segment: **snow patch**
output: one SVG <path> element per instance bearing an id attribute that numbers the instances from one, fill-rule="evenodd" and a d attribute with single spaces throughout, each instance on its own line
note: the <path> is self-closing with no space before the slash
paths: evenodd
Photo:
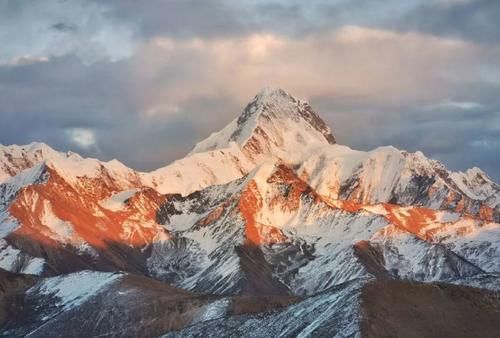
<path id="1" fill-rule="evenodd" d="M 21 271 L 21 273 L 35 275 L 41 275 L 43 272 L 45 268 L 45 261 L 43 258 L 37 257 L 33 257 L 28 263 Z"/>
<path id="2" fill-rule="evenodd" d="M 28 274 L 39 275 L 43 273 L 45 266 L 45 261 L 43 258 L 35 257 L 30 256 L 11 246 L 3 239 L 0 239 L 0 268 L 11 272 Z"/>
<path id="3" fill-rule="evenodd" d="M 100 205 L 104 208 L 113 211 L 123 211 L 126 207 L 126 201 L 140 191 L 140 189 L 130 189 L 113 194 L 112 196 L 106 199 L 99 202 Z"/>
<path id="4" fill-rule="evenodd" d="M 225 317 L 228 313 L 229 308 L 231 304 L 231 300 L 227 298 L 222 298 L 224 299 L 217 300 L 211 303 L 206 305 L 201 308 L 201 314 L 199 320 L 200 322 L 205 321 L 217 319 Z"/>
<path id="5" fill-rule="evenodd" d="M 111 273 L 91 271 L 83 271 L 60 276 L 47 278 L 38 283 L 27 291 L 28 294 L 39 294 L 57 297 L 56 304 L 65 311 L 69 310 L 86 302 L 90 297 L 95 296 L 104 290 L 112 284 L 122 278 L 123 274 L 119 273 Z"/>

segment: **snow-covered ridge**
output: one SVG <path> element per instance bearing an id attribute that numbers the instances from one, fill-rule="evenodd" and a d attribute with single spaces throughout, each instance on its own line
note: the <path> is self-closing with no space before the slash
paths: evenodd
<path id="1" fill-rule="evenodd" d="M 410 153 L 390 146 L 380 147 L 368 152 L 353 150 L 345 146 L 336 144 L 314 149 L 310 154 L 301 164 L 297 174 L 302 177 L 321 194 L 332 199 L 354 200 L 364 204 L 391 203 L 406 205 L 422 205 L 437 209 L 442 208 L 449 209 L 460 208 L 465 212 L 477 214 L 479 208 L 477 202 L 482 203 L 489 208 L 500 209 L 500 187 L 483 172 L 476 168 L 463 173 L 455 173 L 447 170 L 442 163 L 428 158 L 421 152 Z"/>
<path id="2" fill-rule="evenodd" d="M 10 177 L 18 174 L 22 171 L 42 162 L 49 159 L 59 159 L 82 160 L 83 158 L 78 154 L 71 152 L 64 153 L 56 151 L 44 143 L 36 142 L 25 145 L 7 145 L 9 146 L 0 145 L 0 183 L 1 183 Z"/>
<path id="3" fill-rule="evenodd" d="M 10 245 L 3 239 L 0 239 L 0 268 L 4 269 L 8 271 L 14 271 L 19 272 L 25 274 L 37 275 L 41 275 L 45 268 L 45 259 L 38 257 L 33 257 Z"/>
<path id="4" fill-rule="evenodd" d="M 269 336 L 284 337 L 361 337 L 361 323 L 362 313 L 360 304 L 363 285 L 369 282 L 369 279 L 357 279 L 330 289 L 292 305 L 283 310 L 269 312 L 264 315 L 260 314 L 254 315 L 244 315 L 221 318 L 203 322 L 199 322 L 182 330 L 164 335 L 162 338 L 175 337 L 197 337 L 202 336 L 209 332 L 214 336 L 223 337 L 265 337 Z"/>
<path id="5" fill-rule="evenodd" d="M 120 182 L 125 183 L 139 179 L 139 173 L 127 167 L 116 159 L 106 162 L 91 158 L 84 158 L 77 154 L 72 152 L 60 152 L 43 143 L 36 142 L 26 145 L 14 145 L 6 146 L 0 145 L 0 183 L 6 183 L 12 185 L 16 182 L 23 185 L 32 183 L 31 181 L 43 168 L 48 167 L 54 170 L 69 182 L 73 183 L 79 178 L 97 178 L 105 172 Z M 11 178 L 18 175 L 18 178 Z"/>
<path id="6" fill-rule="evenodd" d="M 491 179 L 484 171 L 474 166 L 473 168 L 469 169 L 464 172 L 455 172 L 450 175 L 456 185 L 465 193 L 470 197 L 474 199 L 486 201 L 493 205 L 500 204 L 500 186 Z"/>
<path id="7" fill-rule="evenodd" d="M 266 161 L 281 161 L 299 167 L 298 174 L 305 177 L 307 182 L 321 194 L 336 199 L 353 199 L 368 204 L 392 202 L 410 205 L 415 203 L 435 208 L 454 208 L 463 203 L 465 211 L 476 213 L 479 207 L 475 201 L 481 201 L 484 205 L 498 211 L 491 211 L 491 220 L 500 217 L 500 187 L 479 169 L 474 168 L 464 173 L 454 173 L 448 170 L 439 162 L 428 158 L 421 152 L 410 153 L 390 146 L 381 147 L 369 152 L 358 151 L 336 144 L 330 130 L 312 110 L 307 103 L 296 99 L 280 89 L 267 89 L 259 93 L 240 115 L 219 132 L 214 133 L 199 143 L 187 157 L 145 176 L 153 183 L 147 183 L 163 193 L 178 192 L 185 195 L 213 184 L 223 184 L 247 174 L 255 167 Z M 458 196 L 462 196 L 469 201 L 462 201 Z"/>
<path id="8" fill-rule="evenodd" d="M 240 147 L 233 143 L 230 147 L 225 149 L 209 151 L 201 153 L 195 153 L 149 173 L 142 174 L 143 181 L 146 185 L 154 188 L 161 193 L 178 193 L 185 195 L 215 184 L 223 184 L 239 178 L 246 174 L 255 167 L 255 163 L 244 155 Z"/>

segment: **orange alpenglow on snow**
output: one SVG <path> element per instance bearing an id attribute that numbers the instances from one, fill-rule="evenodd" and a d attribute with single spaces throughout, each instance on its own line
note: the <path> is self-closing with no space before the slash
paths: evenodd
<path id="1" fill-rule="evenodd" d="M 116 211 L 108 210 L 100 205 L 100 201 L 116 192 L 116 187 L 109 186 L 98 179 L 81 178 L 80 183 L 86 188 L 77 190 L 74 186 L 69 184 L 53 169 L 47 168 L 49 177 L 46 183 L 33 185 L 22 188 L 9 208 L 9 212 L 18 220 L 21 226 L 15 233 L 19 235 L 31 237 L 47 244 L 56 246 L 60 244 L 52 238 L 54 230 L 50 228 L 49 220 L 45 219 L 48 214 L 57 222 L 65 223 L 70 227 L 67 240 L 70 244 L 74 239 L 78 242 L 87 243 L 96 248 L 105 249 L 113 243 L 122 243 L 134 247 L 141 247 L 152 242 L 159 233 L 167 235 L 166 230 L 155 222 L 156 209 L 165 201 L 165 197 L 149 188 L 139 191 L 128 199 L 127 206 L 124 210 Z"/>

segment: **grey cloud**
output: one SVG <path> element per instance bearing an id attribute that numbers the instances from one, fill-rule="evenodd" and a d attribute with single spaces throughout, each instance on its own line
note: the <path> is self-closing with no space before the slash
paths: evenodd
<path id="1" fill-rule="evenodd" d="M 395 19 L 396 23 L 393 27 L 405 30 L 415 30 L 431 34 L 460 38 L 475 41 L 488 43 L 492 42 L 496 43 L 500 42 L 500 2 L 496 0 L 474 0 L 472 1 L 461 1 L 439 4 L 438 2 L 424 3 L 417 7 L 413 10 L 408 12 L 405 16 Z"/>
<path id="2" fill-rule="evenodd" d="M 246 7 L 240 7 L 236 1 L 217 1 L 209 0 L 202 3 L 196 0 L 152 0 L 147 3 L 131 0 L 113 0 L 108 3 L 111 9 L 110 15 L 122 21 L 134 23 L 138 29 L 137 34 L 144 37 L 149 37 L 161 35 L 174 36 L 179 38 L 232 36 L 233 35 L 251 31 L 252 27 L 247 19 L 251 16 L 246 11 Z"/>
<path id="3" fill-rule="evenodd" d="M 357 1 L 341 0 L 285 1 L 281 0 L 255 1 L 206 0 L 202 5 L 196 0 L 155 0 L 144 2 L 129 0 L 113 0 L 109 1 L 83 0 L 68 2 L 60 0 L 48 0 L 43 2 L 29 1 L 7 1 L 0 5 L 0 41 L 5 48 L 0 53 L 0 57 L 9 58 L 7 49 L 19 54 L 36 54 L 45 53 L 51 55 L 76 54 L 90 63 L 105 56 L 114 60 L 128 56 L 137 42 L 157 36 L 168 36 L 178 39 L 234 37 L 266 32 L 286 35 L 293 38 L 328 31 L 347 25 L 358 25 L 374 27 L 390 27 L 402 30 L 415 30 L 430 33 L 484 39 L 496 41 L 498 34 L 499 1 L 480 0 L 445 6 L 435 1 L 431 3 L 421 0 L 390 0 L 383 3 L 375 0 L 361 0 Z M 74 34 L 73 40 L 67 40 L 61 32 Z"/>
<path id="4" fill-rule="evenodd" d="M 290 0 L 285 1 L 281 0 L 257 1 L 205 0 L 201 6 L 198 0 L 155 0 L 145 3 L 132 0 L 115 0 L 109 2 L 111 10 L 110 14 L 125 22 L 134 22 L 138 29 L 137 33 L 142 37 L 167 36 L 179 38 L 191 38 L 195 37 L 210 38 L 216 38 L 232 36 L 239 36 L 261 32 L 271 32 L 295 37 L 333 29 L 347 24 L 354 25 L 361 25 L 382 26 L 395 16 L 402 15 L 424 1 L 420 0 L 410 0 L 406 1 L 394 0 L 385 1 L 383 7 L 378 0 L 360 0 L 356 1 L 346 0 L 314 0 L 310 1 Z"/>
<path id="5" fill-rule="evenodd" d="M 357 25 L 415 31 L 482 41 L 499 41 L 499 27 L 500 3 L 495 0 L 484 0 L 466 1 L 445 5 L 437 1 L 410 0 L 406 1 L 394 0 L 385 1 L 367 0 L 352 1 L 342 0 L 285 1 L 281 0 L 255 1 L 206 0 L 201 6 L 198 0 L 155 0 L 144 2 L 129 0 L 113 0 L 109 1 L 83 0 L 68 2 L 60 0 L 48 0 L 43 2 L 31 1 L 6 1 L 0 4 L 0 41 L 4 47 L 0 57 L 9 58 L 8 49 L 20 55 L 46 53 L 51 55 L 76 54 L 90 62 L 105 56 L 114 60 L 128 56 L 136 43 L 156 36 L 168 36 L 178 39 L 234 37 L 267 32 L 296 37 L 328 31 L 347 25 Z M 61 32 L 75 34 L 74 40 L 66 40 Z"/>
<path id="6" fill-rule="evenodd" d="M 133 23 L 119 21 L 108 15 L 109 7 L 105 2 L 89 2 L 85 0 L 72 1 L 56 0 L 34 1 L 24 1 L 6 0 L 0 2 L 0 43 L 3 47 L 0 51 L 0 62 L 21 56 L 62 56 L 72 54 L 76 55 L 88 63 L 103 59 L 117 60 L 129 56 L 133 48 Z"/>

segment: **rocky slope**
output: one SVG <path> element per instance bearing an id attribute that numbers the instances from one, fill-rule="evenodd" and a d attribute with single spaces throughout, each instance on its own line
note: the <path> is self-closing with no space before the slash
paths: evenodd
<path id="1" fill-rule="evenodd" d="M 499 254 L 498 247 L 499 225 L 474 218 L 462 218 L 456 213 L 416 207 L 410 208 L 387 204 L 366 206 L 350 202 L 329 199 L 320 195 L 285 165 L 264 164 L 243 178 L 225 185 L 211 187 L 184 197 L 176 196 L 165 203 L 159 211 L 159 221 L 165 224 L 172 237 L 167 243 L 154 243 L 151 269 L 157 278 L 164 279 L 181 287 L 202 292 L 221 293 L 245 292 L 247 283 L 260 285 L 264 289 L 256 289 L 255 293 L 264 293 L 269 285 L 281 285 L 280 292 L 299 294 L 314 294 L 340 283 L 372 274 L 367 265 L 380 274 L 425 281 L 450 281 L 498 270 Z M 251 261 L 258 261 L 259 271 L 270 270 L 266 278 L 261 274 L 253 274 L 246 259 L 250 251 L 253 255 Z M 169 259 L 173 268 L 167 270 L 155 269 L 154 262 Z M 378 261 L 377 266 L 367 264 L 369 259 Z M 175 262 L 190 262 L 188 268 Z M 182 243 L 182 249 L 177 246 L 172 243 Z"/>
<path id="2" fill-rule="evenodd" d="M 2 321 L 3 335 L 13 337 L 39 337 L 98 336 L 121 337 L 125 335 L 129 337 L 154 337 L 167 332 L 181 329 L 194 323 L 200 323 L 228 316 L 257 313 L 279 309 L 298 301 L 297 297 L 248 298 L 242 297 L 221 297 L 206 295 L 193 294 L 141 276 L 122 273 L 109 273 L 85 270 L 79 272 L 42 279 L 30 283 L 30 288 L 25 288 L 24 295 L 17 289 L 17 298 L 11 296 L 8 303 L 3 304 L 10 316 Z M 21 275 L 12 275 L 7 278 L 26 279 Z M 10 294 L 16 295 L 16 290 L 10 289 Z"/>
<path id="3" fill-rule="evenodd" d="M 259 315 L 243 315 L 214 320 L 206 323 L 199 323 L 181 330 L 165 335 L 165 337 L 198 337 L 211 332 L 217 336 L 238 337 L 263 337 L 267 336 L 284 337 L 445 337 L 496 337 L 500 331 L 500 327 L 496 318 L 500 309 L 500 299 L 498 293 L 466 287 L 446 284 L 427 284 L 381 279 L 383 280 L 354 280 L 318 294 L 285 309 Z"/>

